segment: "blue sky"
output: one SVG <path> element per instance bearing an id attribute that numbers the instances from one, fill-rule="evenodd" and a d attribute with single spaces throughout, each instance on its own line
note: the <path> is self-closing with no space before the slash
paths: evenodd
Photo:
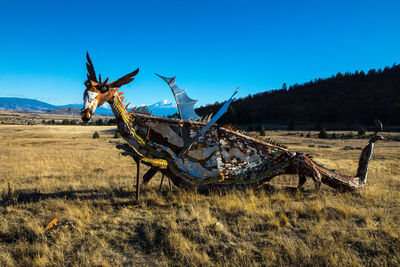
<path id="1" fill-rule="evenodd" d="M 200 100 L 199 105 L 223 101 L 229 98 L 236 87 L 240 86 L 238 97 L 280 87 L 283 83 L 292 84 L 305 82 L 315 78 L 324 78 L 340 72 L 380 68 L 400 62 L 400 38 L 399 1 L 215 1 L 84 1 L 1 1 L 0 32 L 0 96 L 18 96 L 38 99 L 54 104 L 64 104 L 81 102 L 86 74 L 85 63 L 85 52 L 89 51 L 97 72 L 114 80 L 139 67 L 140 72 L 134 82 L 121 88 L 132 105 L 151 104 L 163 99 L 173 100 L 170 90 L 162 80 L 154 75 L 154 71 L 165 76 L 177 76 L 177 84 L 183 89 L 188 89 L 190 97 Z"/>

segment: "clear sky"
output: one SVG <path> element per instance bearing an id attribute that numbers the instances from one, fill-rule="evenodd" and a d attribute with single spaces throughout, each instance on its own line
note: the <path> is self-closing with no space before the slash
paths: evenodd
<path id="1" fill-rule="evenodd" d="M 122 88 L 131 105 L 150 104 L 166 99 L 173 100 L 170 90 L 162 80 L 154 75 L 154 71 L 165 76 L 177 76 L 177 84 L 183 89 L 188 89 L 189 96 L 200 100 L 199 105 L 223 101 L 229 98 L 236 87 L 240 86 L 238 97 L 280 87 L 284 84 L 302 83 L 315 78 L 324 78 L 340 72 L 380 68 L 400 62 L 400 1 L 234 1 L 38 1 L 10 1 L 0 0 L 0 96 L 16 96 L 34 98 L 54 104 L 65 104 L 81 102 L 86 75 L 85 52 L 89 51 L 97 72 L 114 80 L 139 67 L 140 72 L 132 83 Z"/>

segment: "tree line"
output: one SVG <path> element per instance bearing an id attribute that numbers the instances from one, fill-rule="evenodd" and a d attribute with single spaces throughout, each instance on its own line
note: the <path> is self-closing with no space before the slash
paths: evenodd
<path id="1" fill-rule="evenodd" d="M 47 121 L 43 119 L 41 122 L 42 124 L 47 125 L 89 125 L 94 126 L 92 125 L 101 126 L 105 126 L 116 125 L 116 120 L 114 119 L 101 119 L 101 118 L 96 120 L 92 120 L 89 122 L 85 123 L 83 122 L 79 119 L 71 119 L 55 120 L 56 119 L 47 120 Z"/>
<path id="2" fill-rule="evenodd" d="M 285 83 L 281 89 L 262 92 L 233 101 L 225 115 L 220 119 L 219 123 L 231 123 L 236 125 L 270 123 L 284 123 L 289 126 L 293 126 L 299 122 L 306 122 L 315 124 L 332 123 L 352 124 L 356 123 L 371 124 L 374 118 L 378 118 L 386 125 L 400 125 L 400 65 L 393 64 L 393 66 L 378 70 L 372 69 L 366 73 L 362 71 L 339 73 L 329 78 L 323 79 L 319 78 L 302 84 L 293 84 L 288 89 Z M 202 116 L 218 110 L 223 103 L 216 103 L 197 108 L 196 113 Z"/>

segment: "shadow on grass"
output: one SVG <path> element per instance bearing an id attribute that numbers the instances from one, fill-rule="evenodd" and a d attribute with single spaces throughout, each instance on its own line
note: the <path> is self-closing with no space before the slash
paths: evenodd
<path id="1" fill-rule="evenodd" d="M 313 190 L 306 190 L 302 189 L 301 191 L 296 187 L 291 186 L 273 185 L 266 183 L 257 188 L 253 189 L 255 193 L 263 191 L 270 195 L 281 193 L 288 193 L 292 195 L 296 195 L 300 192 L 307 194 L 314 192 Z M 244 192 L 250 188 L 238 185 L 225 185 L 223 186 L 214 186 L 199 188 L 197 192 L 203 195 L 215 194 L 219 194 L 221 196 L 233 191 L 240 191 Z"/>
<path id="2" fill-rule="evenodd" d="M 100 189 L 75 190 L 66 190 L 58 192 L 48 193 L 42 193 L 36 190 L 17 190 L 14 192 L 3 193 L 0 203 L 1 206 L 10 206 L 18 204 L 31 203 L 35 203 L 44 200 L 53 199 L 76 200 L 110 200 L 112 206 L 117 209 L 120 207 L 127 206 L 137 205 L 135 198 L 135 191 L 127 191 L 122 188 L 98 190 Z M 205 187 L 194 190 L 191 192 L 196 192 L 201 195 L 215 195 L 222 197 L 230 192 L 239 191 L 244 192 L 249 188 L 237 186 L 215 186 L 213 187 Z M 288 193 L 294 196 L 300 192 L 297 187 L 285 186 L 276 186 L 268 184 L 265 184 L 254 190 L 257 192 L 263 191 L 270 195 L 281 193 Z M 182 189 L 174 187 L 172 191 L 157 191 L 161 198 L 168 199 L 171 193 L 177 193 L 178 190 L 191 191 L 188 189 Z M 157 190 L 153 188 L 143 188 L 141 199 L 142 199 L 141 203 L 145 202 L 147 206 L 159 205 L 151 202 L 149 204 L 146 197 L 146 192 Z M 306 195 L 311 194 L 312 190 L 300 191 Z M 116 200 L 117 197 L 119 199 L 130 198 L 126 201 Z"/>
<path id="3" fill-rule="evenodd" d="M 108 199 L 118 197 L 122 198 L 133 197 L 133 193 L 129 191 L 126 191 L 121 188 L 109 190 L 111 189 L 100 190 L 96 189 L 80 190 L 67 190 L 58 192 L 50 193 L 42 193 L 36 190 L 18 190 L 14 192 L 6 194 L 3 194 L 2 198 L 0 201 L 0 205 L 8 206 L 20 203 L 33 203 L 41 201 L 41 200 L 54 199 L 77 200 L 75 199 L 85 200 Z"/>

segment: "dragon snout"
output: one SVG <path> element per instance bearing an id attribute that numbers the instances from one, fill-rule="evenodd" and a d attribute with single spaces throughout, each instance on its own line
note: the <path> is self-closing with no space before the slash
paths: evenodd
<path id="1" fill-rule="evenodd" d="M 86 109 L 81 111 L 81 115 L 82 121 L 86 123 L 87 122 L 89 121 L 92 115 L 92 113 L 89 107 L 88 109 Z"/>

